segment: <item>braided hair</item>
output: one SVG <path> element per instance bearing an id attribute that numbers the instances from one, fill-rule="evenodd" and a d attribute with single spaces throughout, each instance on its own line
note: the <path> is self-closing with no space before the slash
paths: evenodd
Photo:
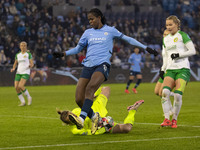
<path id="1" fill-rule="evenodd" d="M 102 12 L 97 8 L 95 8 L 91 9 L 88 13 L 89 14 L 90 13 L 94 15 L 95 17 L 99 17 L 100 16 L 101 17 L 101 21 L 103 25 L 106 23 L 106 19 Z"/>

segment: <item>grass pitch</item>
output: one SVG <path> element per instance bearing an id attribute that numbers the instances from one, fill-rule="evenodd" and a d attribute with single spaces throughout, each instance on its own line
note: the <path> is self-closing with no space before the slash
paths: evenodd
<path id="1" fill-rule="evenodd" d="M 108 115 L 112 116 L 116 122 L 122 123 L 127 114 L 126 107 L 133 104 L 136 100 L 144 99 L 145 103 L 140 107 L 135 116 L 135 123 L 131 132 L 127 134 L 106 134 L 94 136 L 84 136 L 71 134 L 68 126 L 63 126 L 56 112 L 56 106 L 62 110 L 70 109 L 71 110 L 77 106 L 74 99 L 76 85 L 56 86 L 39 86 L 27 87 L 33 99 L 32 106 L 18 107 L 19 102 L 14 87 L 0 87 L 0 150 L 5 149 L 16 149 L 53 150 L 57 149 L 62 150 L 68 150 L 84 149 L 91 150 L 95 149 L 116 150 L 136 149 L 157 150 L 165 149 L 182 150 L 195 150 L 200 149 L 200 82 L 189 82 L 183 96 L 183 105 L 178 120 L 178 129 L 165 128 L 161 128 L 160 124 L 164 119 L 161 105 L 160 98 L 153 93 L 155 84 L 143 83 L 138 87 L 138 94 L 124 94 L 125 84 L 108 84 L 111 88 L 111 93 L 107 108 L 109 112 Z M 133 86 L 133 83 L 130 88 L 130 90 Z"/>

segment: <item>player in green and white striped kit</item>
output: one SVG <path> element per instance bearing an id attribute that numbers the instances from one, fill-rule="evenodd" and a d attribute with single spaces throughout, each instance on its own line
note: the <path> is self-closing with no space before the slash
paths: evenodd
<path id="1" fill-rule="evenodd" d="M 166 20 L 166 27 L 169 32 L 170 30 L 170 34 L 169 34 L 164 38 L 163 39 L 163 43 L 166 59 L 167 64 L 163 64 L 163 68 L 162 66 L 163 71 L 166 70 L 165 76 L 163 84 L 162 98 L 161 100 L 165 119 L 161 125 L 162 126 L 170 126 L 173 128 L 177 128 L 177 118 L 179 114 L 182 104 L 182 96 L 187 83 L 189 81 L 190 77 L 190 64 L 188 58 L 188 57 L 196 54 L 196 51 L 193 43 L 188 35 L 180 30 L 180 20 L 175 16 L 169 16 Z M 169 109 L 170 109 L 169 104 L 170 98 L 169 100 L 170 93 L 173 88 L 175 88 L 174 95 L 173 114 L 172 121 L 171 123 L 170 118 Z"/>
<path id="2" fill-rule="evenodd" d="M 15 57 L 15 61 L 11 70 L 11 72 L 15 71 L 16 67 L 17 67 L 17 71 L 15 77 L 15 81 L 14 83 L 15 87 L 18 97 L 21 102 L 22 103 L 18 105 L 20 106 L 24 106 L 26 105 L 25 100 L 23 96 L 23 94 L 26 95 L 26 96 L 28 100 L 28 105 L 31 105 L 32 101 L 32 97 L 30 95 L 28 91 L 25 87 L 25 85 L 28 79 L 29 79 L 30 73 L 30 68 L 32 68 L 34 66 L 31 53 L 29 52 L 27 52 L 27 43 L 23 41 L 23 42 L 20 43 L 20 46 L 21 52 L 17 53 Z M 16 66 L 18 65 L 18 67 Z"/>

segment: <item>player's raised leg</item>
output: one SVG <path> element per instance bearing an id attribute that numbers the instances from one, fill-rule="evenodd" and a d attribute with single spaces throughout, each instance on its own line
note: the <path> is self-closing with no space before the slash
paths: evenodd
<path id="1" fill-rule="evenodd" d="M 137 110 L 144 102 L 144 100 L 140 100 L 136 102 L 134 102 L 136 103 L 132 105 L 127 107 L 128 113 L 128 114 L 124 121 L 124 124 L 118 124 L 113 127 L 112 133 L 126 133 L 130 132 L 133 126 L 134 122 L 134 117 Z"/>

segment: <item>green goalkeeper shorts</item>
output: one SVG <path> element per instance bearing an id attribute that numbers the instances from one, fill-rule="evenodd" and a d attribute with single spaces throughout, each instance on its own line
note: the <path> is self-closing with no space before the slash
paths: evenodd
<path id="1" fill-rule="evenodd" d="M 22 78 L 28 80 L 30 76 L 31 75 L 25 74 L 16 74 L 15 77 L 15 81 L 20 81 L 21 79 Z"/>

